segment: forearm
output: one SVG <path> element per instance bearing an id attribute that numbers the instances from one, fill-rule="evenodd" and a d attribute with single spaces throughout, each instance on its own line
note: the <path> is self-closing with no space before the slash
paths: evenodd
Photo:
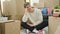
<path id="1" fill-rule="evenodd" d="M 27 24 L 32 27 L 35 25 L 28 23 Z"/>

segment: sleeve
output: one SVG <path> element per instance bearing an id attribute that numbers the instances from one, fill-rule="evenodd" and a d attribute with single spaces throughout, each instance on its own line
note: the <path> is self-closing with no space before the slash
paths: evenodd
<path id="1" fill-rule="evenodd" d="M 25 22 L 27 22 L 28 18 L 28 16 L 26 12 L 25 13 L 23 17 L 22 16 L 22 21 Z"/>
<path id="2" fill-rule="evenodd" d="M 34 25 L 35 25 L 39 24 L 43 22 L 43 17 L 40 9 L 38 9 L 37 12 L 38 19 Z"/>

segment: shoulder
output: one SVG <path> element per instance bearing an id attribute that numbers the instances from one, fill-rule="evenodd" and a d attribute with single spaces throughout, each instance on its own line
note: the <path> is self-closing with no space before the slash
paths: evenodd
<path id="1" fill-rule="evenodd" d="M 35 8 L 33 8 L 37 11 L 41 11 L 41 9 Z"/>
<path id="2" fill-rule="evenodd" d="M 38 14 L 39 13 L 43 10 L 36 8 L 35 8 L 35 10 Z"/>

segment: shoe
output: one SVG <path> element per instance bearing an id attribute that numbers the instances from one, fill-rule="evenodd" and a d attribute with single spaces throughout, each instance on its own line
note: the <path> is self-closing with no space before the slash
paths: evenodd
<path id="1" fill-rule="evenodd" d="M 27 30 L 27 34 L 30 34 L 30 32 L 27 28 L 26 32 Z"/>
<path id="2" fill-rule="evenodd" d="M 45 34 L 45 31 L 43 30 L 38 30 L 38 33 L 36 34 Z"/>

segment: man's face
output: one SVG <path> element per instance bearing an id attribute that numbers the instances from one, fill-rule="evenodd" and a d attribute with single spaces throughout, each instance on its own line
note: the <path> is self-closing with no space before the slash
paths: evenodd
<path id="1" fill-rule="evenodd" d="M 28 11 L 31 11 L 29 12 L 33 11 L 33 8 L 29 5 L 27 5 L 26 7 Z"/>

